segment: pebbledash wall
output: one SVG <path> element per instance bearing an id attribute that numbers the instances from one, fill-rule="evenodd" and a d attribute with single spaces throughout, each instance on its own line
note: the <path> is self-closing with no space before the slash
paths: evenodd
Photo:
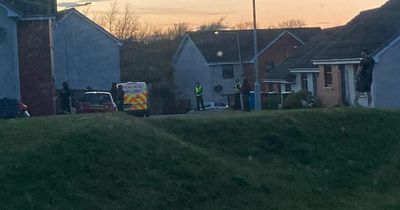
<path id="1" fill-rule="evenodd" d="M 379 108 L 400 108 L 400 50 L 400 36 L 393 44 L 390 48 L 380 55 L 375 67 L 373 77 L 373 88 L 372 86 L 373 94 L 373 101 L 374 107 Z"/>
<path id="2" fill-rule="evenodd" d="M 58 21 L 54 26 L 54 36 L 55 76 L 56 89 L 62 89 L 62 83 L 65 82 L 69 83 L 70 88 L 74 90 L 84 90 L 89 86 L 96 90 L 110 90 L 112 82 L 120 82 L 120 47 L 122 44 L 114 37 L 78 12 L 73 10 Z"/>
<path id="3" fill-rule="evenodd" d="M 176 94 L 177 92 L 177 99 L 190 99 L 192 107 L 196 106 L 196 102 L 194 94 L 194 89 L 196 82 L 200 82 L 202 84 L 204 93 L 203 97 L 205 101 L 213 100 L 213 90 L 211 81 L 211 76 L 210 69 L 205 59 L 201 53 L 195 45 L 190 39 L 186 39 L 185 43 L 183 43 L 182 48 L 180 55 L 176 61 L 175 64 L 174 80 L 177 87 Z"/>
<path id="4" fill-rule="evenodd" d="M 0 43 L 0 82 L 1 86 L 0 91 L 0 98 L 7 97 L 7 98 L 20 99 L 19 75 L 18 68 L 18 60 L 17 39 L 17 35 L 16 22 L 9 18 L 7 14 L 9 11 L 0 5 L 0 28 L 1 32 Z"/>

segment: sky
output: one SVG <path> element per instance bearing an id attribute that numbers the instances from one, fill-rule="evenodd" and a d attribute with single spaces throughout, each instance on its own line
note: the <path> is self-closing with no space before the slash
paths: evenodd
<path id="1" fill-rule="evenodd" d="M 183 22 L 196 26 L 220 19 L 222 17 L 226 19 L 225 23 L 229 25 L 234 25 L 238 23 L 247 22 L 252 20 L 252 0 L 116 0 L 121 7 L 129 2 L 142 22 L 156 25 L 165 26 Z M 381 6 L 388 0 L 256 0 L 257 10 L 257 18 L 260 28 L 276 25 L 280 22 L 291 19 L 303 19 L 307 24 L 307 26 L 318 26 L 324 28 L 342 25 L 347 22 L 361 11 Z M 106 11 L 110 6 L 113 0 L 88 0 L 94 2 L 90 7 L 90 12 L 99 12 Z M 66 5 L 85 2 L 87 0 L 58 0 L 60 10 Z"/>

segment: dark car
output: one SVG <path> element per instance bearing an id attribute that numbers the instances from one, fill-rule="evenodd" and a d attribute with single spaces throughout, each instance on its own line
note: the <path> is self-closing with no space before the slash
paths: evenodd
<path id="1" fill-rule="evenodd" d="M 30 115 L 28 111 L 28 106 L 22 103 L 17 100 L 13 99 L 5 98 L 1 99 L 0 97 L 0 119 L 20 118 L 29 117 L 30 117 Z"/>
<path id="2" fill-rule="evenodd" d="M 92 113 L 107 112 L 111 112 L 116 111 L 116 106 L 114 102 L 110 93 L 108 92 L 87 92 L 79 99 L 77 109 L 77 113 Z"/>

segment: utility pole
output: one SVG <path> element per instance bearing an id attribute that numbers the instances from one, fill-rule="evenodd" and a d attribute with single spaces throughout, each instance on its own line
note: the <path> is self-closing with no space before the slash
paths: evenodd
<path id="1" fill-rule="evenodd" d="M 257 32 L 257 27 L 256 8 L 256 4 L 255 0 L 253 0 L 253 20 L 254 28 L 253 32 L 254 40 L 254 58 L 255 78 L 255 82 L 254 86 L 255 90 L 254 94 L 255 110 L 256 112 L 260 112 L 261 110 L 261 90 L 259 78 L 259 66 L 258 59 Z"/>

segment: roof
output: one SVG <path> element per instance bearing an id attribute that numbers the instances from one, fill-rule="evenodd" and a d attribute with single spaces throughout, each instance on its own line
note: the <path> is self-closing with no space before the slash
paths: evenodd
<path id="1" fill-rule="evenodd" d="M 400 4 L 400 0 L 390 0 L 385 4 L 378 8 L 361 12 L 361 13 L 344 26 L 323 30 L 321 36 L 315 37 L 295 52 L 284 62 L 273 69 L 267 74 L 265 79 L 269 80 L 282 79 L 289 79 L 293 78 L 290 74 L 289 69 L 312 69 L 318 67 L 312 63 L 312 60 L 325 60 L 356 59 L 360 58 L 360 54 L 361 50 L 366 49 L 370 51 L 374 56 L 395 40 L 400 37 Z"/>
<path id="2" fill-rule="evenodd" d="M 325 44 L 334 36 L 342 30 L 342 27 L 336 27 L 334 28 L 324 29 L 320 34 L 314 37 L 290 55 L 290 57 L 267 73 L 265 79 L 270 80 L 289 80 L 294 78 L 290 74 L 289 70 L 294 69 L 314 69 L 319 67 L 315 65 L 311 62 L 318 54 L 322 50 L 326 47 Z"/>
<path id="3" fill-rule="evenodd" d="M 74 8 L 70 8 L 72 9 L 69 9 L 58 12 L 57 19 L 59 24 L 63 21 L 68 17 L 73 14 L 75 14 L 82 19 L 87 22 L 98 30 L 103 33 L 109 38 L 116 42 L 119 45 L 117 46 L 122 46 L 122 44 L 120 40 L 112 34 L 96 23 Z"/>
<path id="4" fill-rule="evenodd" d="M 22 18 L 28 18 L 47 17 L 51 17 L 56 15 L 56 6 L 57 8 L 56 0 L 0 0 L 0 4 L 2 4 L 12 10 L 21 15 Z"/>
<path id="5" fill-rule="evenodd" d="M 360 50 L 367 49 L 374 55 L 384 48 L 394 40 L 400 36 L 400 0 L 390 0 L 385 4 L 378 8 L 362 12 L 343 27 L 343 29 L 335 34 L 326 44 L 326 46 L 319 54 L 315 56 L 314 60 L 340 59 L 360 58 Z"/>
<path id="6" fill-rule="evenodd" d="M 250 62 L 254 59 L 253 36 L 253 30 L 222 30 L 217 34 L 213 31 L 201 31 L 188 33 L 187 38 L 191 39 L 209 64 L 230 63 L 237 63 L 239 59 L 239 51 L 237 41 L 237 35 L 239 38 L 241 55 L 243 63 Z M 273 43 L 284 34 L 288 33 L 303 42 L 306 42 L 314 36 L 321 32 L 321 28 L 297 28 L 293 29 L 261 29 L 257 30 L 258 40 L 258 51 L 260 53 Z M 217 55 L 220 50 L 222 52 L 222 56 Z"/>

